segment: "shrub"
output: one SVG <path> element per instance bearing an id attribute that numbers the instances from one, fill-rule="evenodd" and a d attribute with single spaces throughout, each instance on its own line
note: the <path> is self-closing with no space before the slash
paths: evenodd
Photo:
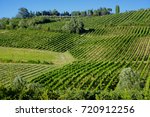
<path id="1" fill-rule="evenodd" d="M 13 89 L 17 91 L 22 91 L 25 87 L 26 89 L 26 81 L 25 81 L 19 76 L 17 76 L 14 80 L 12 86 Z"/>
<path id="2" fill-rule="evenodd" d="M 29 22 L 27 22 L 29 26 L 34 25 L 48 23 L 52 22 L 51 21 L 49 18 L 45 17 L 36 17 L 34 18 L 33 18 L 29 20 L 27 21 Z"/>
<path id="3" fill-rule="evenodd" d="M 27 21 L 23 19 L 21 21 L 20 19 L 18 26 L 21 28 L 27 28 Z"/>
<path id="4" fill-rule="evenodd" d="M 5 25 L 1 22 L 0 23 L 0 29 L 5 29 Z"/>
<path id="5" fill-rule="evenodd" d="M 140 84 L 141 84 L 140 77 L 137 75 L 139 74 L 137 74 L 130 68 L 124 68 L 119 75 L 119 80 L 120 80 L 116 88 L 117 89 L 124 91 L 122 90 L 128 90 L 135 89 L 140 90 L 141 89 Z"/>
<path id="6" fill-rule="evenodd" d="M 81 22 L 78 18 L 78 20 L 73 18 L 62 27 L 62 31 L 70 33 L 78 33 L 79 34 L 84 32 L 84 26 L 83 22 Z"/>
<path id="7" fill-rule="evenodd" d="M 42 93 L 42 89 L 41 85 L 34 83 L 27 85 L 27 88 L 22 91 L 19 96 L 19 99 L 23 100 L 21 99 L 26 100 L 32 100 L 30 99 L 35 100 L 40 100 L 43 92 Z"/>

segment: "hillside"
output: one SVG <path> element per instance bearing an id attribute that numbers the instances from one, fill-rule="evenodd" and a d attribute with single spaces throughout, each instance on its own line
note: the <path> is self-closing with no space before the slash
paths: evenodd
<path id="1" fill-rule="evenodd" d="M 55 22 L 53 22 L 42 24 L 37 24 L 41 29 L 30 29 L 26 28 L 10 30 L 0 30 L 0 48 L 4 47 L 19 48 L 35 49 L 37 54 L 38 51 L 52 52 L 62 54 L 67 53 L 66 56 L 68 56 L 67 61 L 62 61 L 61 67 L 56 64 L 55 69 L 51 69 L 50 71 L 46 70 L 35 77 L 30 77 L 28 80 L 31 83 L 38 83 L 47 89 L 51 90 L 55 92 L 59 91 L 60 97 L 55 99 L 110 99 L 127 99 L 125 95 L 131 95 L 130 99 L 150 99 L 150 91 L 149 93 L 150 85 L 150 21 L 150 10 L 140 10 L 138 11 L 133 11 L 119 14 L 115 14 L 103 16 L 83 17 L 79 17 L 80 21 L 81 19 L 85 25 L 86 32 L 82 34 L 74 34 L 66 33 L 61 31 L 62 26 L 70 19 L 68 18 L 61 18 Z M 108 94 L 114 91 L 118 88 L 117 86 L 120 82 L 120 75 L 122 71 L 127 68 L 131 68 L 140 78 L 141 91 L 139 94 L 135 91 L 139 97 L 133 96 L 133 94 L 124 94 L 123 96 L 113 97 L 115 95 L 120 95 L 115 93 L 112 97 Z M 76 95 L 81 93 L 82 96 L 82 91 L 84 92 L 84 96 L 78 97 L 69 97 L 73 92 L 75 96 Z M 2 63 L 1 62 L 0 67 L 3 69 L 5 66 L 14 65 L 14 63 L 10 64 Z M 37 65 L 45 70 L 44 66 L 54 66 L 52 65 L 43 65 L 41 61 L 41 63 Z M 47 57 L 45 58 L 41 58 L 42 61 L 50 61 L 52 57 Z M 0 70 L 0 74 L 8 73 L 7 70 Z M 1 75 L 0 76 L 8 80 L 7 76 Z M 34 68 L 31 73 L 29 73 L 34 75 Z M 5 59 L 1 52 L 1 58 Z M 18 67 L 21 63 L 15 63 Z M 22 71 L 26 74 L 26 68 Z M 38 55 L 38 59 L 40 59 L 40 55 Z M 61 59 L 61 57 L 56 59 L 57 60 Z M 12 79 L 13 79 L 17 76 L 13 76 Z M 18 57 L 23 60 L 24 58 Z M 87 94 L 90 97 L 86 97 Z M 13 67 L 11 72 L 13 72 Z M 65 96 L 65 92 L 67 92 Z"/>

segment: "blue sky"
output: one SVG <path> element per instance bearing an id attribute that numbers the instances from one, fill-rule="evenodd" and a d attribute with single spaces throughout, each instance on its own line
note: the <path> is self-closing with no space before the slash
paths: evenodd
<path id="1" fill-rule="evenodd" d="M 65 11 L 69 11 L 70 12 L 76 10 L 81 10 L 96 9 L 102 7 L 112 8 L 114 13 L 115 7 L 116 5 L 120 5 L 121 11 L 122 12 L 126 11 L 127 10 L 136 10 L 142 8 L 150 8 L 150 0 L 0 0 L 0 18 L 5 17 L 12 17 L 16 16 L 17 13 L 19 8 L 24 7 L 28 9 L 30 11 L 34 11 L 51 10 L 56 9 L 61 12 Z"/>

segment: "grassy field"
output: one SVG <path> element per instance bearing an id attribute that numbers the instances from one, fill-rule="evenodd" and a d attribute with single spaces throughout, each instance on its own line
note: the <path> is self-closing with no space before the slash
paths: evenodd
<path id="1" fill-rule="evenodd" d="M 0 61 L 3 62 L 11 62 L 18 63 L 16 62 L 25 63 L 37 63 L 58 64 L 58 65 L 70 63 L 74 61 L 75 60 L 71 55 L 69 52 L 60 53 L 56 52 L 49 51 L 43 50 L 27 49 L 20 48 L 22 49 L 16 48 L 4 47 L 0 47 Z"/>

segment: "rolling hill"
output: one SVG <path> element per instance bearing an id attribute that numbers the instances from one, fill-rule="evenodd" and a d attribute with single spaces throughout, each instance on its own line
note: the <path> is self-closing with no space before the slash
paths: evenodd
<path id="1" fill-rule="evenodd" d="M 119 75 L 123 69 L 130 68 L 138 74 L 140 78 L 142 86 L 142 94 L 146 100 L 149 92 L 150 86 L 150 19 L 150 10 L 148 9 L 146 10 L 132 11 L 119 14 L 115 14 L 98 17 L 99 16 L 87 17 L 79 17 L 80 21 L 81 19 L 85 25 L 86 32 L 82 34 L 73 34 L 61 32 L 61 28 L 68 20 L 68 18 L 61 19 L 56 22 L 52 22 L 44 24 L 38 24 L 42 28 L 39 30 L 28 29 L 6 30 L 0 30 L 0 52 L 3 47 L 3 49 L 14 48 L 14 49 L 19 48 L 18 50 L 12 50 L 19 53 L 23 52 L 20 48 L 26 48 L 26 53 L 27 51 L 30 55 L 37 53 L 38 60 L 47 61 L 51 61 L 50 57 L 45 54 L 49 52 L 55 54 L 56 58 L 52 60 L 53 61 L 61 60 L 61 66 L 54 62 L 54 65 L 44 65 L 41 61 L 37 66 L 37 63 L 32 65 L 28 62 L 26 63 L 0 63 L 0 76 L 1 82 L 10 82 L 6 74 L 16 72 L 16 68 L 22 70 L 16 74 L 19 75 L 23 78 L 28 78 L 29 83 L 38 83 L 47 89 L 55 91 L 67 91 L 68 89 L 73 90 L 75 89 L 80 91 L 89 92 L 94 92 L 94 99 L 99 99 L 99 92 L 104 91 L 110 92 L 115 90 L 119 81 Z M 0 53 L 0 58 L 6 59 L 6 53 L 4 54 Z M 42 73 L 37 73 L 39 69 L 44 69 Z M 28 59 L 31 60 L 35 60 L 35 56 Z M 29 52 L 29 50 L 33 50 L 34 49 L 35 53 Z M 26 57 L 20 57 L 21 61 Z M 44 52 L 43 55 L 40 54 L 41 51 Z M 46 58 L 42 58 L 42 56 L 48 56 Z M 8 70 L 7 68 L 11 67 L 11 70 Z M 13 74 L 11 79 L 15 79 L 14 78 Z M 13 59 L 9 55 L 8 58 Z M 50 69 L 54 67 L 56 69 Z M 17 66 L 15 68 L 12 66 Z M 49 30 L 46 29 L 49 27 Z M 22 66 L 22 69 L 19 68 Z"/>

